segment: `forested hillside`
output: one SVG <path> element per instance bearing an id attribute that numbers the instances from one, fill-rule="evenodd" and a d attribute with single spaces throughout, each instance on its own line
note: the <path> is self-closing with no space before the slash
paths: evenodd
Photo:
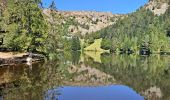
<path id="1" fill-rule="evenodd" d="M 150 2 L 154 2 L 153 1 L 160 5 L 166 3 L 168 6 L 169 2 L 165 1 L 167 0 L 156 2 L 158 1 L 151 0 L 148 4 L 143 7 L 142 7 L 135 12 L 131 14 L 130 14 L 123 19 L 118 21 L 115 25 L 112 25 L 102 30 L 97 33 L 94 33 L 93 36 L 97 36 L 97 38 L 103 38 L 102 47 L 102 48 L 107 49 L 111 49 L 112 51 L 126 53 L 162 53 L 169 52 L 170 48 L 169 42 L 170 32 L 170 7 L 166 8 L 165 11 L 158 14 L 149 8 L 147 7 L 149 6 L 153 6 Z M 92 35 L 87 38 L 92 38 Z M 162 8 L 161 8 L 159 9 L 164 9 Z"/>

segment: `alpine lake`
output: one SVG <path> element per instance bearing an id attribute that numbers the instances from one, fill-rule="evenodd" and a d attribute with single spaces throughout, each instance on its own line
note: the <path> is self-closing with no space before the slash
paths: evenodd
<path id="1" fill-rule="evenodd" d="M 50 60 L 43 62 L 35 63 L 31 65 L 23 64 L 8 66 L 0 66 L 0 100 L 170 100 L 170 56 L 162 55 L 139 56 L 135 55 L 125 55 L 107 54 L 103 54 L 96 52 L 86 52 L 82 53 L 78 52 L 64 52 L 56 55 L 56 59 Z"/>

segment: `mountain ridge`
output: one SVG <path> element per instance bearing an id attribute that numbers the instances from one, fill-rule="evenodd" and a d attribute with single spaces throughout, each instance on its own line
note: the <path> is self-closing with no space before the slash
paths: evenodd
<path id="1" fill-rule="evenodd" d="M 113 14 L 110 12 L 105 12 L 89 11 L 56 11 L 56 14 L 59 15 L 60 15 L 66 19 L 70 19 L 68 18 L 74 19 L 74 21 L 78 24 L 76 25 L 73 24 L 69 26 L 68 31 L 71 33 L 69 34 L 73 34 L 80 33 L 82 35 L 84 35 L 99 31 L 100 30 L 114 24 L 118 19 L 123 17 L 125 15 L 121 14 Z M 44 9 L 43 12 L 45 15 L 49 16 L 50 14 L 50 10 L 48 9 Z M 65 20 L 62 21 L 65 22 Z"/>

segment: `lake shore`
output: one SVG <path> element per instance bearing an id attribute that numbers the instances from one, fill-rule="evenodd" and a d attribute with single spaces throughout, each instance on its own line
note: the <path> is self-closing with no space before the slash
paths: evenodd
<path id="1" fill-rule="evenodd" d="M 27 63 L 27 58 L 29 57 L 29 53 L 21 53 L 7 52 L 0 52 L 0 66 L 7 65 L 16 64 L 23 63 Z M 44 60 L 44 56 L 39 54 L 32 54 L 32 62 L 44 61 L 42 60 Z"/>
<path id="2" fill-rule="evenodd" d="M 0 52 L 0 59 L 5 59 L 19 57 L 24 57 L 22 56 L 27 55 L 27 53 L 20 53 L 6 52 Z"/>

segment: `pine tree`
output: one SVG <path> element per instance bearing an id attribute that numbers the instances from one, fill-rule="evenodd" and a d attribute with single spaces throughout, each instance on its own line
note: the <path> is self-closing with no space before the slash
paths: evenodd
<path id="1" fill-rule="evenodd" d="M 3 19 L 5 19 L 6 29 L 8 31 L 6 35 L 4 40 L 6 41 L 5 44 L 9 47 L 20 49 L 25 50 L 30 50 L 32 51 L 41 50 L 40 46 L 41 48 L 47 36 L 47 31 L 46 33 L 47 26 L 46 22 L 42 13 L 42 11 L 39 5 L 41 1 L 39 0 L 8 0 L 7 7 L 7 8 L 5 11 L 5 16 L 7 16 Z"/>
<path id="2" fill-rule="evenodd" d="M 77 51 L 81 49 L 80 42 L 79 38 L 75 36 L 75 37 L 72 38 L 72 45 L 71 49 L 74 51 Z"/>
<path id="3" fill-rule="evenodd" d="M 26 0 L 28 1 L 23 0 L 22 3 L 28 5 L 25 10 L 26 24 L 25 26 L 27 30 L 29 38 L 30 36 L 31 38 L 31 42 L 29 47 L 33 50 L 33 51 L 37 49 L 37 47 L 39 47 L 43 46 L 43 44 L 45 41 L 47 37 L 47 24 L 44 17 L 43 18 L 42 10 L 41 10 L 39 5 L 41 2 L 41 0 Z"/>
<path id="4" fill-rule="evenodd" d="M 3 13 L 5 8 L 6 1 L 2 1 L 0 0 L 0 45 L 4 44 L 3 43 L 3 39 L 5 31 L 4 28 L 4 23 L 3 19 L 4 15 Z"/>
<path id="5" fill-rule="evenodd" d="M 57 48 L 58 50 L 59 46 L 59 42 L 62 42 L 59 40 L 61 36 L 60 35 L 58 31 L 58 25 L 57 21 L 58 17 L 57 12 L 56 14 L 57 9 L 56 5 L 54 1 L 52 1 L 51 5 L 49 7 L 49 15 L 51 15 L 46 18 L 50 21 L 48 21 L 49 29 L 48 35 L 46 43 L 47 48 L 46 48 L 48 52 L 50 49 L 51 52 L 56 51 Z"/>

